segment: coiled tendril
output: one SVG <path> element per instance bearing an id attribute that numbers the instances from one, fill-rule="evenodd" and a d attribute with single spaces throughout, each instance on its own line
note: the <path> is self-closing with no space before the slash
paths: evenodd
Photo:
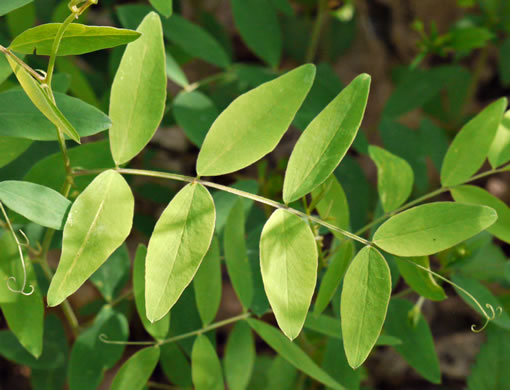
<path id="1" fill-rule="evenodd" d="M 459 290 L 472 300 L 477 307 L 485 318 L 485 322 L 478 330 L 476 324 L 471 325 L 471 330 L 476 333 L 479 333 L 486 329 L 489 323 L 502 313 L 503 309 L 500 306 L 495 309 L 491 304 L 487 303 L 486 302 L 485 307 L 489 310 L 490 314 L 489 315 L 480 302 L 470 293 L 466 290 L 460 286 L 439 274 L 429 269 L 407 259 L 403 258 L 411 264 L 419 268 L 441 280 L 451 285 L 458 290 Z"/>
<path id="2" fill-rule="evenodd" d="M 16 243 L 18 250 L 23 272 L 23 280 L 22 285 L 20 289 L 13 288 L 11 285 L 13 281 L 13 283 L 17 283 L 16 276 L 10 276 L 7 280 L 6 284 L 9 291 L 27 296 L 31 295 L 34 291 L 34 286 L 29 284 L 30 291 L 24 292 L 27 285 L 27 274 L 26 265 L 23 252 L 23 247 L 29 247 L 30 242 L 28 238 L 24 232 L 20 228 L 19 232 L 23 237 L 25 241 L 24 243 L 21 243 L 16 234 L 9 219 L 5 209 L 0 201 L 0 208 L 5 219 L 8 227 Z"/>

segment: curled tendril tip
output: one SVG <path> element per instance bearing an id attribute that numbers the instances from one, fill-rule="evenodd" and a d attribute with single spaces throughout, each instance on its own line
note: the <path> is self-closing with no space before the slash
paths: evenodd
<path id="1" fill-rule="evenodd" d="M 489 323 L 494 320 L 497 316 L 501 315 L 502 311 L 502 307 L 497 307 L 495 310 L 494 307 L 490 304 L 486 304 L 485 307 L 490 311 L 490 315 L 484 312 L 484 313 L 486 320 L 482 327 L 479 329 L 477 329 L 475 324 L 471 325 L 471 330 L 475 333 L 479 333 L 485 330 Z"/>

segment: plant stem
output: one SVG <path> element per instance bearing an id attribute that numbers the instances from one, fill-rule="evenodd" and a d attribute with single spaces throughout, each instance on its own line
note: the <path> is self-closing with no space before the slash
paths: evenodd
<path id="1" fill-rule="evenodd" d="M 316 16 L 310 40 L 305 59 L 305 62 L 312 62 L 315 58 L 319 42 L 323 24 L 328 6 L 327 0 L 319 0 Z"/>
<path id="2" fill-rule="evenodd" d="M 157 345 L 162 345 L 178 341 L 187 338 L 200 335 L 207 332 L 229 324 L 237 322 L 244 319 L 249 318 L 252 314 L 248 312 L 241 314 L 209 325 L 205 327 L 195 331 L 190 332 L 177 336 L 158 342 Z"/>
<path id="3" fill-rule="evenodd" d="M 486 171 L 474 176 L 460 184 L 454 186 L 446 187 L 442 187 L 436 190 L 422 196 L 404 205 L 397 209 L 385 214 L 366 225 L 354 233 L 356 235 L 360 235 L 364 233 L 372 227 L 380 223 L 386 219 L 403 211 L 424 201 L 437 196 L 454 188 L 477 180 L 494 174 L 503 172 L 508 170 L 508 166 L 503 167 Z"/>
<path id="4" fill-rule="evenodd" d="M 134 293 L 132 288 L 131 288 L 121 295 L 114 299 L 110 302 L 107 304 L 111 307 L 114 307 L 125 299 L 129 298 L 134 295 L 132 294 Z"/>
<path id="5" fill-rule="evenodd" d="M 0 46 L 0 51 L 3 52 L 6 56 L 10 56 L 12 58 L 22 67 L 28 72 L 36 79 L 41 82 L 44 81 L 44 77 L 36 71 L 15 55 L 8 49 L 1 45 Z"/>
<path id="6" fill-rule="evenodd" d="M 335 226 L 319 218 L 312 216 L 310 216 L 298 210 L 291 208 L 284 204 L 267 198 L 219 184 L 203 180 L 188 176 L 170 173 L 135 169 L 115 168 L 119 173 L 133 175 L 137 175 L 162 178 L 192 183 L 199 183 L 207 187 L 218 189 L 227 192 L 265 204 L 274 208 L 281 208 L 300 217 L 326 227 L 330 230 L 338 232 L 347 237 L 355 240 L 365 245 L 371 245 L 372 243 L 356 235 Z"/>
<path id="7" fill-rule="evenodd" d="M 47 70 L 47 74 L 45 79 L 45 83 L 51 88 L 52 80 L 55 64 L 56 58 L 61 41 L 65 32 L 68 27 L 76 18 L 76 14 L 74 12 L 70 14 L 60 26 L 53 41 Z"/>
<path id="8" fill-rule="evenodd" d="M 124 345 L 155 345 L 159 346 L 179 341 L 190 337 L 197 336 L 210 331 L 224 326 L 250 317 L 253 314 L 246 312 L 239 315 L 225 319 L 226 320 L 219 321 L 197 330 L 186 333 L 163 340 L 159 341 L 139 341 L 129 342 L 109 340 L 103 335 L 100 336 L 101 341 L 107 344 Z"/>

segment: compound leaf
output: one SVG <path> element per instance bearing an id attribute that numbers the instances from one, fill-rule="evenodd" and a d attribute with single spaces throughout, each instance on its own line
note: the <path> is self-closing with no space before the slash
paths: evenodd
<path id="1" fill-rule="evenodd" d="M 149 242 L 146 261 L 145 287 L 146 307 L 147 318 L 152 322 L 156 321 L 162 318 L 178 300 L 184 290 L 192 280 L 200 265 L 210 245 L 214 231 L 215 217 L 215 209 L 213 200 L 207 189 L 200 184 L 193 183 L 187 185 L 177 193 L 162 214 L 155 227 Z"/>
<path id="2" fill-rule="evenodd" d="M 141 36 L 140 32 L 131 30 L 100 26 L 89 26 L 72 22 L 67 28 L 62 38 L 57 55 L 61 56 L 78 55 L 126 44 L 135 40 Z M 9 48 L 14 51 L 25 54 L 50 55 L 54 39 L 62 23 L 50 23 L 37 26 L 24 31 L 13 40 Z"/>
<path id="3" fill-rule="evenodd" d="M 152 12 L 144 18 L 137 31 L 144 35 L 127 46 L 113 82 L 110 99 L 110 117 L 113 124 L 110 130 L 110 140 L 113 158 L 118 165 L 127 162 L 139 153 L 148 143 L 157 129 L 163 117 L 166 99 L 166 86 L 167 82 L 163 36 L 160 17 L 156 13 Z"/>
<path id="4" fill-rule="evenodd" d="M 507 106 L 507 98 L 501 98 L 484 109 L 472 119 L 461 129 L 452 142 L 445 156 L 441 169 L 441 182 L 443 186 L 452 186 L 460 184 L 466 181 L 479 170 L 489 153 L 490 149 L 503 117 L 504 112 Z"/>
<path id="5" fill-rule="evenodd" d="M 435 350 L 433 338 L 429 327 L 423 316 L 420 312 L 416 325 L 411 322 L 408 315 L 413 308 L 412 302 L 400 299 L 393 299 L 390 303 L 385 328 L 388 334 L 400 338 L 403 343 L 393 346 L 416 371 L 425 378 L 433 383 L 440 383 L 441 376 L 438 358 Z"/>
<path id="6" fill-rule="evenodd" d="M 143 245 L 139 245 L 136 252 L 133 270 L 133 286 L 136 309 L 144 327 L 151 336 L 158 340 L 163 340 L 168 334 L 170 326 L 170 312 L 159 320 L 152 323 L 148 320 L 146 315 L 145 292 L 145 264 L 147 253 L 147 248 Z"/>
<path id="7" fill-rule="evenodd" d="M 243 168 L 257 161 L 274 149 L 291 123 L 297 111 L 301 105 L 313 82 L 316 68 L 311 64 L 307 64 L 289 72 L 272 81 L 267 82 L 235 99 L 218 117 L 207 134 L 199 154 L 197 162 L 197 173 L 201 176 L 214 176 L 233 172 Z"/>
<path id="8" fill-rule="evenodd" d="M 4 181 L 0 183 L 0 201 L 5 204 L 8 208 L 36 223 L 43 226 L 58 230 L 63 229 L 64 223 L 71 204 L 71 202 L 59 193 L 52 189 L 41 185 L 23 181 Z"/>
<path id="9" fill-rule="evenodd" d="M 301 218 L 283 209 L 277 209 L 266 223 L 263 229 L 260 241 L 260 258 L 262 278 L 267 296 L 279 326 L 288 338 L 292 340 L 298 336 L 303 326 L 316 285 L 318 261 L 317 245 L 313 234 L 308 224 Z"/>
<path id="10" fill-rule="evenodd" d="M 344 348 L 349 365 L 356 370 L 366 359 L 379 338 L 386 315 L 391 293 L 391 274 L 385 259 L 377 250 L 371 247 L 365 247 L 354 258 L 345 275 L 341 298 L 341 314 L 342 334 L 344 342 Z"/>
<path id="11" fill-rule="evenodd" d="M 64 229 L 63 236 L 62 255 L 56 272 L 51 282 L 47 298 L 49 306 L 56 306 L 79 288 L 108 258 L 125 240 L 131 231 L 134 209 L 134 199 L 129 186 L 119 173 L 109 170 L 100 174 L 78 197 L 71 207 Z"/>
<path id="12" fill-rule="evenodd" d="M 241 321 L 236 323 L 229 335 L 226 346 L 224 360 L 224 364 L 226 380 L 229 390 L 245 390 L 249 383 L 254 366 L 256 354 L 255 347 L 255 341 L 251 329 L 246 322 Z"/>
<path id="13" fill-rule="evenodd" d="M 253 295 L 253 280 L 250 263 L 247 255 L 245 225 L 245 213 L 243 200 L 240 198 L 235 201 L 234 206 L 230 211 L 224 230 L 224 247 L 225 261 L 228 273 L 235 291 L 243 307 L 247 309 L 251 306 Z"/>
<path id="14" fill-rule="evenodd" d="M 253 319 L 246 319 L 248 323 L 257 334 L 273 349 L 282 357 L 302 372 L 331 388 L 337 390 L 346 390 L 332 378 L 311 359 L 307 354 L 275 328 L 264 322 Z"/>
<path id="15" fill-rule="evenodd" d="M 363 117 L 368 97 L 371 77 L 365 73 L 356 78 L 346 87 L 338 95 L 307 127 L 296 144 L 290 157 L 285 176 L 283 191 L 283 198 L 286 204 L 294 201 L 309 193 L 328 178 L 338 165 L 347 152 L 355 138 Z"/>
<path id="16" fill-rule="evenodd" d="M 215 349 L 209 340 L 206 335 L 199 335 L 194 342 L 191 356 L 192 380 L 196 390 L 224 390 L 224 383 L 223 379 L 222 368 Z"/>
<path id="17" fill-rule="evenodd" d="M 407 161 L 377 146 L 369 146 L 369 154 L 371 158 L 375 163 L 377 167 L 378 177 L 378 189 L 379 195 L 384 211 L 387 213 L 394 210 L 403 204 L 408 198 L 412 192 L 414 177 L 413 170 Z"/>
<path id="18" fill-rule="evenodd" d="M 222 293 L 222 280 L 219 242 L 217 238 L 213 237 L 211 245 L 200 266 L 193 280 L 193 284 L 196 302 L 198 311 L 203 324 L 205 326 L 212 322 L 215 318 L 220 305 Z"/>
<path id="19" fill-rule="evenodd" d="M 51 122 L 73 140 L 80 143 L 80 136 L 74 127 L 62 113 L 35 79 L 17 62 L 10 56 L 7 56 L 7 59 L 15 75 L 26 94 L 39 111 Z"/>
<path id="20" fill-rule="evenodd" d="M 258 56 L 275 69 L 280 61 L 282 47 L 282 37 L 275 8 L 269 0 L 231 0 L 232 10 L 235 24 L 243 40 L 250 49 Z"/>
<path id="21" fill-rule="evenodd" d="M 453 198 L 458 202 L 467 204 L 484 205 L 490 207 L 496 211 L 498 216 L 497 220 L 487 231 L 503 241 L 510 243 L 510 208 L 502 201 L 482 188 L 471 185 L 456 186 L 450 190 Z"/>
<path id="22" fill-rule="evenodd" d="M 374 243 L 384 250 L 392 254 L 405 257 L 430 255 L 449 248 L 473 236 L 494 224 L 497 219 L 497 213 L 492 209 L 485 206 L 469 205 L 452 202 L 434 202 L 409 209 L 392 217 L 378 228 L 373 237 Z"/>
<path id="23" fill-rule="evenodd" d="M 152 374 L 158 362 L 160 354 L 160 350 L 159 347 L 148 347 L 137 352 L 124 363 L 117 373 L 109 390 L 142 390 Z"/>

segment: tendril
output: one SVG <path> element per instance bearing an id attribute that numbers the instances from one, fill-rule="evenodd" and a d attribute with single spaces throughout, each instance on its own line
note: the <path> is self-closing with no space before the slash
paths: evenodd
<path id="1" fill-rule="evenodd" d="M 102 333 L 99 336 L 99 340 L 104 343 L 106 344 L 119 345 L 155 345 L 158 343 L 154 341 L 141 341 L 137 342 L 137 341 L 132 342 L 126 341 L 119 341 L 109 340 L 108 336 L 106 334 Z"/>
<path id="2" fill-rule="evenodd" d="M 452 281 L 433 271 L 421 265 L 411 261 L 406 258 L 402 258 L 417 267 L 432 275 L 441 280 L 451 285 L 458 290 L 465 294 L 477 307 L 485 318 L 485 323 L 478 330 L 476 324 L 471 325 L 471 330 L 475 333 L 479 333 L 483 331 L 488 325 L 492 321 L 502 313 L 502 307 L 498 306 L 495 310 L 491 304 L 487 303 L 486 302 L 485 307 L 489 310 L 490 314 L 486 311 L 480 302 L 470 293 L 468 291 Z"/>
<path id="3" fill-rule="evenodd" d="M 18 293 L 27 296 L 31 295 L 34 291 L 34 286 L 30 284 L 29 287 L 31 291 L 25 292 L 25 288 L 27 287 L 27 272 L 26 265 L 23 252 L 23 247 L 29 247 L 30 243 L 28 238 L 24 232 L 20 228 L 19 232 L 23 237 L 25 241 L 24 244 L 20 242 L 15 232 L 9 219 L 6 211 L 1 202 L 0 203 L 0 208 L 5 219 L 9 230 L 11 233 L 16 243 L 18 249 L 20 261 L 22 266 L 23 276 L 23 280 L 22 285 L 20 289 L 13 288 L 11 285 L 11 281 L 17 284 L 17 280 L 15 276 L 10 276 L 6 282 L 8 290 L 14 293 Z"/>

